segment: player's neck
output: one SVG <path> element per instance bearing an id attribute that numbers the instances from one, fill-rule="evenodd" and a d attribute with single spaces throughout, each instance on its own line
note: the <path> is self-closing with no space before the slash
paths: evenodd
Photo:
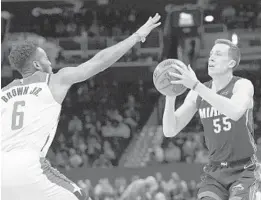
<path id="1" fill-rule="evenodd" d="M 36 71 L 27 71 L 22 74 L 23 79 L 29 77 L 33 75 Z"/>
<path id="2" fill-rule="evenodd" d="M 216 91 L 220 91 L 222 89 L 230 82 L 233 77 L 233 74 L 231 73 L 226 73 L 228 74 L 223 74 L 219 76 L 212 77 L 213 80 L 214 88 Z"/>

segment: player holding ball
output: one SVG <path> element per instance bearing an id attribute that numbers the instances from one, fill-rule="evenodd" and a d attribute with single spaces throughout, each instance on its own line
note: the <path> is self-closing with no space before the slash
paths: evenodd
<path id="1" fill-rule="evenodd" d="M 163 116 L 163 132 L 166 137 L 174 137 L 187 125 L 198 110 L 204 129 L 204 136 L 209 152 L 209 162 L 204 168 L 204 173 L 201 178 L 200 188 L 198 192 L 198 199 L 205 200 L 258 200 L 257 193 L 260 183 L 260 168 L 255 155 L 256 149 L 253 136 L 254 132 L 253 125 L 253 103 L 254 88 L 250 80 L 233 75 L 233 70 L 239 65 L 240 59 L 240 49 L 229 40 L 221 39 L 217 39 L 211 51 L 208 62 L 208 73 L 212 80 L 202 84 L 197 78 L 193 70 L 180 61 L 172 59 L 164 61 L 158 65 L 154 73 L 154 84 L 159 91 L 166 96 L 165 108 Z M 175 101 L 177 96 L 184 92 L 187 87 L 190 90 L 183 104 L 175 111 Z"/>

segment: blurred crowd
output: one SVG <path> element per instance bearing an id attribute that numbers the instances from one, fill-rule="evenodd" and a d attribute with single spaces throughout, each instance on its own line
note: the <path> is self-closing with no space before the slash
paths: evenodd
<path id="1" fill-rule="evenodd" d="M 108 167 L 117 166 L 118 160 L 132 138 L 139 130 L 144 123 L 149 113 L 145 113 L 149 106 L 145 106 L 148 95 L 151 97 L 149 89 L 144 86 L 142 80 L 137 83 L 127 83 L 119 85 L 117 81 L 110 83 L 104 82 L 100 84 L 91 79 L 83 83 L 76 85 L 71 89 L 64 102 L 56 137 L 50 151 L 49 150 L 48 156 L 54 166 L 67 169 L 81 167 Z M 154 102 L 151 101 L 151 108 Z"/>
<path id="2" fill-rule="evenodd" d="M 226 6 L 226 7 L 222 9 L 221 14 L 223 23 L 227 25 L 229 29 L 238 28 L 250 29 L 252 30 L 257 28 L 255 27 L 260 27 L 261 25 L 261 16 L 260 7 L 261 5 L 251 4 L 238 4 L 236 5 Z"/>
<path id="3" fill-rule="evenodd" d="M 187 182 L 181 179 L 177 173 L 175 172 L 172 173 L 169 180 L 164 180 L 161 173 L 159 172 L 155 174 L 155 178 L 157 182 L 157 186 L 143 196 L 142 200 L 196 200 L 196 196 L 198 187 L 197 181 L 193 180 Z M 85 180 L 79 180 L 77 184 L 94 200 L 118 200 L 121 195 L 126 188 L 131 182 L 140 178 L 140 177 L 134 175 L 131 180 L 127 180 L 123 177 L 116 178 L 114 182 L 111 182 L 107 179 L 100 179 L 98 185 L 92 185 L 91 181 L 87 179 Z"/>
<path id="4" fill-rule="evenodd" d="M 208 163 L 208 151 L 205 145 L 203 134 L 204 133 L 190 132 L 192 133 L 179 134 L 177 137 L 173 138 L 164 138 L 161 144 L 156 145 L 150 150 L 151 152 L 150 158 L 147 164 L 148 165 L 153 165 L 159 163 L 183 162 L 190 163 L 197 163 L 204 164 Z"/>
<path id="5" fill-rule="evenodd" d="M 253 30 L 261 26 L 261 14 L 260 9 L 261 5 L 257 2 L 259 1 L 253 2 L 254 1 L 246 3 L 248 2 L 243 3 L 237 2 L 229 4 L 225 4 L 225 5 L 218 1 L 213 1 L 212 0 L 213 4 L 207 4 L 203 5 L 205 1 L 202 0 L 201 3 L 202 3 L 202 7 L 204 7 L 204 15 L 207 16 L 213 16 L 213 21 L 211 20 L 205 20 L 205 23 L 222 24 L 226 24 L 227 28 L 230 29 L 238 29 L 236 28 Z"/>
<path id="6" fill-rule="evenodd" d="M 66 170 L 83 167 L 104 167 L 108 168 L 118 166 L 121 157 L 134 136 L 139 136 L 140 131 L 150 116 L 157 100 L 154 93 L 155 89 L 152 83 L 146 83 L 141 80 L 137 82 L 126 82 L 99 80 L 93 78 L 72 87 L 64 101 L 56 136 L 49 152 L 48 157 L 54 167 Z M 36 9 L 33 13 L 28 27 L 17 24 L 11 27 L 11 31 L 24 32 L 13 36 L 22 40 L 32 33 L 44 36 L 49 46 L 50 52 L 57 55 L 54 59 L 56 63 L 80 63 L 94 55 L 82 57 L 77 55 L 66 56 L 64 51 L 76 50 L 81 51 L 83 42 L 75 40 L 75 36 L 88 38 L 86 50 L 98 50 L 114 44 L 132 33 L 145 22 L 150 15 L 150 11 L 125 8 L 121 9 L 106 7 L 96 9 L 60 10 L 47 10 L 43 12 Z M 147 161 L 147 165 L 176 162 L 197 163 L 203 164 L 208 162 L 208 153 L 205 145 L 202 126 L 198 115 L 196 115 L 180 134 L 174 138 L 164 138 L 149 149 L 150 155 Z M 253 5 L 241 5 L 218 8 L 204 11 L 206 15 L 209 13 L 214 16 L 214 23 L 226 23 L 229 29 L 237 28 L 254 29 L 261 26 L 261 11 Z M 164 180 L 159 172 L 155 176 L 159 184 L 152 196 L 148 194 L 145 200 L 196 200 L 197 182 L 193 180 L 189 182 L 181 180 L 178 174 L 174 172 L 169 180 Z M 97 185 L 92 185 L 91 180 L 79 180 L 78 185 L 84 189 L 94 200 L 117 200 L 121 194 L 130 182 L 140 177 L 134 175 L 131 181 L 121 177 L 117 178 L 114 183 L 110 183 L 108 179 L 101 179 Z M 251 78 L 255 88 L 255 105 L 254 109 L 255 139 L 261 151 L 261 79 Z M 160 52 L 141 53 L 139 47 L 135 47 L 119 60 L 123 62 L 139 61 L 144 62 L 158 61 L 162 59 Z M 160 35 L 152 33 L 148 42 L 151 47 L 159 47 Z M 191 62 L 197 54 L 193 40 L 187 52 Z M 2 65 L 9 65 L 7 56 L 11 48 L 7 48 L 2 53 Z M 177 98 L 177 108 L 183 103 L 185 94 Z M 2 87 L 9 82 L 2 79 Z M 63 40 L 60 38 L 68 38 Z"/>
<path id="7" fill-rule="evenodd" d="M 129 35 L 132 33 L 147 20 L 147 16 L 150 14 L 143 11 L 138 12 L 137 10 L 127 8 L 123 9 L 119 9 L 107 7 L 98 7 L 94 9 L 88 8 L 84 8 L 76 10 L 68 9 L 55 9 L 57 10 L 51 9 L 47 10 L 43 9 L 34 9 L 32 13 L 31 21 L 34 25 L 30 27 L 30 32 L 34 32 L 38 34 L 43 35 L 46 37 L 66 37 L 79 36 L 89 34 L 87 35 L 91 37 L 96 36 L 114 36 Z M 18 27 L 14 27 L 14 29 L 18 29 Z"/>

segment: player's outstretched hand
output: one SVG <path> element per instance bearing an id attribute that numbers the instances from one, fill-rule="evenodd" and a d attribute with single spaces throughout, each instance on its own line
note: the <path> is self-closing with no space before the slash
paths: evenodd
<path id="1" fill-rule="evenodd" d="M 141 38 L 141 41 L 144 42 L 149 33 L 155 28 L 159 26 L 162 23 L 160 22 L 159 21 L 161 17 L 157 12 L 154 17 L 149 17 L 149 18 L 145 24 L 139 28 L 136 32 Z"/>

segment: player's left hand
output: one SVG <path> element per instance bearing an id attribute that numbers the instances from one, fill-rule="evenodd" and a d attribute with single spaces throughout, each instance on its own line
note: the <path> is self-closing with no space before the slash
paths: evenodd
<path id="1" fill-rule="evenodd" d="M 145 42 L 146 37 L 150 34 L 150 32 L 161 24 L 161 22 L 159 21 L 161 17 L 157 12 L 154 17 L 149 17 L 149 18 L 145 24 L 139 28 L 136 32 L 141 38 L 142 40 L 140 41 Z"/>
<path id="2" fill-rule="evenodd" d="M 169 73 L 170 76 L 178 79 L 180 80 L 176 80 L 169 82 L 172 84 L 181 84 L 190 89 L 192 89 L 194 85 L 198 82 L 198 80 L 194 71 L 192 70 L 190 65 L 189 64 L 187 68 L 185 68 L 181 66 L 176 63 L 176 64 L 172 66 L 180 72 L 180 74 L 176 73 L 170 72 Z"/>

